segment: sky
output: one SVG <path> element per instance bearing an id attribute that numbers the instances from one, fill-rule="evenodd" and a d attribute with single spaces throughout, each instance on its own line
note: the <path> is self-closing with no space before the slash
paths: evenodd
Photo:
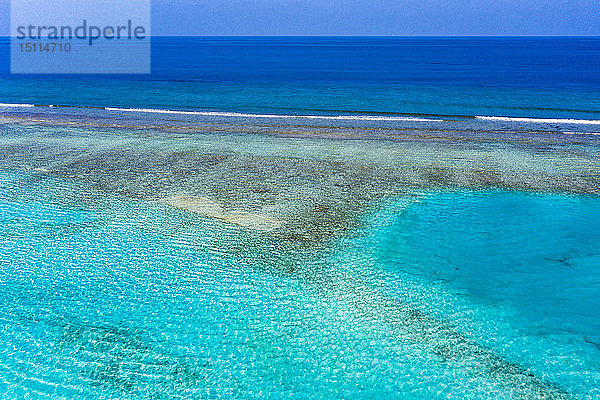
<path id="1" fill-rule="evenodd" d="M 152 0 L 152 35 L 373 35 L 396 35 L 405 36 L 436 35 L 600 35 L 600 0 L 383 0 Z M 9 0 L 0 0 L 0 35 L 5 36 L 9 33 Z"/>

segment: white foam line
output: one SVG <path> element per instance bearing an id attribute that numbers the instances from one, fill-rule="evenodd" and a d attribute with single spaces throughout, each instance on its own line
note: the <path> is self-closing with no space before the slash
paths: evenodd
<path id="1" fill-rule="evenodd" d="M 252 114 L 229 112 L 214 112 L 192 111 L 183 111 L 156 109 L 131 108 L 125 108 L 107 107 L 104 109 L 112 111 L 148 113 L 169 114 L 192 115 L 226 117 L 255 118 L 276 119 L 274 118 L 285 119 L 311 119 L 334 120 L 350 120 L 373 121 L 403 121 L 426 122 L 443 122 L 443 120 L 406 117 L 396 117 L 365 115 L 360 116 L 344 115 L 333 116 L 309 115 L 293 115 L 271 114 Z"/>
<path id="2" fill-rule="evenodd" d="M 574 135 L 600 135 L 600 132 L 576 132 L 564 131 L 560 133 Z"/>
<path id="3" fill-rule="evenodd" d="M 24 108 L 35 107 L 35 105 L 31 104 L 18 104 L 4 103 L 0 103 L 0 107 L 13 107 L 18 108 L 20 107 Z"/>
<path id="4" fill-rule="evenodd" d="M 430 119 L 411 117 L 398 117 L 367 115 L 339 115 L 335 116 L 319 115 L 293 115 L 271 114 L 254 114 L 230 112 L 186 111 L 159 109 L 133 108 L 105 107 L 92 107 L 103 109 L 109 111 L 114 111 L 138 113 L 173 114 L 184 115 L 212 116 L 221 117 L 259 118 L 272 119 L 298 119 L 345 120 L 376 121 L 402 121 L 425 122 L 443 122 L 443 120 L 437 119 Z M 0 103 L 0 107 L 12 107 L 16 108 L 23 107 L 37 107 L 33 104 L 22 104 Z M 45 105 L 45 107 L 57 107 L 54 105 Z M 84 108 L 91 108 L 89 107 L 81 107 Z"/>
<path id="5" fill-rule="evenodd" d="M 581 124 L 596 125 L 600 125 L 600 120 L 592 120 L 570 119 L 546 118 L 506 117 L 496 116 L 477 116 L 474 118 L 485 120 L 497 121 L 516 122 L 546 123 L 565 124 Z"/>

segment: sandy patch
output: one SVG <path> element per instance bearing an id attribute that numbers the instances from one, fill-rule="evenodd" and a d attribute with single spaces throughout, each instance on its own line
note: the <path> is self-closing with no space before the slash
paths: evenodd
<path id="1" fill-rule="evenodd" d="M 233 224 L 247 228 L 262 231 L 271 231 L 280 227 L 283 222 L 269 215 L 258 212 L 251 212 L 235 210 L 231 211 L 225 210 L 221 204 L 205 197 L 201 197 L 180 195 L 176 195 L 157 200 L 161 203 L 211 218 L 217 219 L 223 222 Z"/>

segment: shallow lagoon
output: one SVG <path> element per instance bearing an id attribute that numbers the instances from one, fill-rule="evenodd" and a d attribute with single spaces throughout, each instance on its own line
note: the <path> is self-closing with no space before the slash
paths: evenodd
<path id="1" fill-rule="evenodd" d="M 62 122 L 51 125 L 12 120 L 2 123 L 1 226 L 2 343 L 1 368 L 2 391 L 11 397 L 124 398 L 222 397 L 327 398 L 488 398 L 491 391 L 498 398 L 599 398 L 600 366 L 596 320 L 599 253 L 598 145 L 593 138 L 565 140 L 547 135 L 480 137 L 458 136 L 342 139 L 357 132 L 350 130 L 325 138 L 280 133 L 272 126 L 266 131 L 240 133 L 188 132 L 137 125 L 133 128 Z"/>

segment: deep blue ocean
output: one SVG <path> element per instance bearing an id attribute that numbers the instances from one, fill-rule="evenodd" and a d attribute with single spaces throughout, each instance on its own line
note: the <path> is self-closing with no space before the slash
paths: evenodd
<path id="1" fill-rule="evenodd" d="M 0 39 L 0 103 L 24 103 L 108 107 L 120 107 L 287 114 L 417 114 L 587 119 L 600 121 L 600 38 L 542 37 L 475 38 L 403 37 L 156 37 L 152 39 L 152 75 L 66 76 L 10 75 L 8 67 L 9 47 L 7 38 Z"/>

